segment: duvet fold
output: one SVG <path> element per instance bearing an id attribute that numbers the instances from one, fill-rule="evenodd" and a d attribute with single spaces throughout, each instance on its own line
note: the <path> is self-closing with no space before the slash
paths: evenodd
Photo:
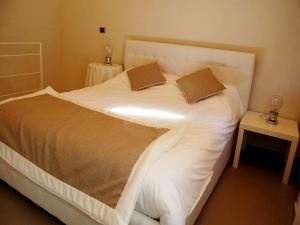
<path id="1" fill-rule="evenodd" d="M 123 225 L 128 224 L 140 192 L 142 182 L 150 167 L 154 166 L 164 152 L 168 151 L 175 145 L 182 135 L 183 129 L 175 129 L 171 130 L 147 126 L 123 120 L 77 105 L 46 89 L 35 96 L 18 99 L 0 104 L 0 141 L 4 144 L 0 149 L 1 157 L 22 173 L 48 190 L 59 196 L 67 197 L 69 202 L 84 211 L 96 220 L 104 225 Z M 26 163 L 17 163 L 22 158 L 26 158 Z M 12 153 L 8 149 L 13 149 L 16 151 Z"/>

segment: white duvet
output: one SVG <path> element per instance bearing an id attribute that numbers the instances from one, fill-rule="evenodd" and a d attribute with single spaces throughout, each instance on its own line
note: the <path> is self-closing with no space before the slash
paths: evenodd
<path id="1" fill-rule="evenodd" d="M 71 187 L 67 187 L 56 179 L 45 174 L 22 158 L 16 153 L 0 142 L 0 156 L 25 175 L 34 177 L 38 175 L 40 180 L 36 182 L 42 185 L 51 192 L 60 196 L 70 203 L 79 208 L 96 220 L 108 224 L 125 224 L 129 221 L 133 208 L 153 218 L 159 218 L 162 225 L 183 225 L 187 216 L 188 216 L 208 184 L 212 175 L 214 165 L 241 116 L 242 106 L 238 92 L 234 86 L 225 84 L 226 90 L 219 94 L 192 105 L 187 104 L 175 81 L 179 77 L 165 74 L 168 83 L 136 92 L 131 91 L 126 71 L 112 79 L 100 85 L 61 94 L 58 96 L 82 105 L 120 117 L 124 119 L 143 124 L 158 127 L 170 128 L 175 132 L 158 139 L 136 166 L 132 173 L 138 179 L 133 179 L 125 190 L 125 194 L 121 197 L 116 210 L 112 210 L 82 193 Z"/>
<path id="2" fill-rule="evenodd" d="M 103 225 L 128 225 L 134 210 L 138 198 L 142 188 L 144 178 L 148 173 L 150 168 L 156 165 L 160 158 L 168 151 L 172 150 L 172 147 L 176 145 L 181 138 L 185 128 L 171 129 L 150 143 L 145 149 L 135 164 L 127 181 L 127 183 L 119 199 L 115 208 L 110 207 L 90 196 L 63 182 L 40 168 L 15 151 L 4 143 L 0 141 L 0 165 L 4 162 L 6 163 L 29 179 L 53 194 L 63 199 L 72 205 L 81 210 L 98 222 Z M 75 100 L 73 100 L 56 92 L 50 88 L 46 88 L 46 89 L 32 94 L 10 99 L 0 102 L 0 104 L 18 99 L 36 96 L 44 94 L 48 94 L 58 98 L 73 102 L 79 105 L 84 106 L 93 110 L 97 110 L 96 108 L 90 107 Z M 64 129 L 63 126 L 58 129 Z"/>
<path id="3" fill-rule="evenodd" d="M 175 81 L 177 76 L 164 74 L 168 80 L 166 84 L 153 87 L 139 91 L 132 91 L 125 71 L 119 75 L 105 83 L 95 86 L 65 93 L 63 95 L 92 107 L 98 108 L 117 115 L 125 119 L 147 125 L 170 128 L 185 127 L 185 131 L 179 143 L 164 155 L 149 172 L 144 180 L 141 192 L 135 209 L 153 218 L 160 218 L 161 225 L 183 225 L 187 216 L 189 215 L 211 178 L 213 166 L 224 148 L 243 112 L 242 104 L 237 90 L 233 85 L 225 84 L 226 90 L 219 94 L 192 105 L 187 104 Z"/>

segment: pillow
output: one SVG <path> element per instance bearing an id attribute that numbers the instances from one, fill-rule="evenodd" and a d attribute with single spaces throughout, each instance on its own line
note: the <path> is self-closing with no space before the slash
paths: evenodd
<path id="1" fill-rule="evenodd" d="M 210 66 L 210 68 L 213 73 L 220 82 L 227 84 L 225 83 L 231 84 L 235 86 L 238 92 L 242 102 L 243 108 L 243 113 L 247 108 L 250 94 L 251 82 L 251 78 L 242 72 L 235 68 L 228 66 L 220 66 L 212 65 L 214 66 Z"/>
<path id="2" fill-rule="evenodd" d="M 153 86 L 161 84 L 166 82 L 165 78 L 161 72 L 158 64 L 156 63 L 150 63 L 152 64 L 148 64 L 136 67 L 128 71 L 127 72 L 128 77 L 131 85 L 131 89 L 136 91 L 139 90 L 147 88 Z"/>
<path id="3" fill-rule="evenodd" d="M 218 81 L 216 77 L 214 75 L 209 68 L 205 68 L 201 70 L 185 76 L 176 80 L 176 81 L 182 90 L 187 101 L 190 104 L 194 103 L 202 99 L 216 94 L 220 92 L 225 89 L 224 85 Z"/>

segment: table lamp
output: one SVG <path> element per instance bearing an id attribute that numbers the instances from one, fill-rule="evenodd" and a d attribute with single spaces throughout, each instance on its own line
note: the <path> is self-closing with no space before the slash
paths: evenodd
<path id="1" fill-rule="evenodd" d="M 272 95 L 270 99 L 270 106 L 271 108 L 269 112 L 267 120 L 266 120 L 269 124 L 276 125 L 278 124 L 278 120 L 277 119 L 279 114 L 279 110 L 280 110 L 283 104 L 283 99 L 278 95 Z"/>
<path id="2" fill-rule="evenodd" d="M 104 51 L 105 49 L 105 60 L 104 64 L 107 65 L 112 65 L 112 56 L 113 50 L 110 46 L 106 45 L 108 46 L 105 46 Z"/>

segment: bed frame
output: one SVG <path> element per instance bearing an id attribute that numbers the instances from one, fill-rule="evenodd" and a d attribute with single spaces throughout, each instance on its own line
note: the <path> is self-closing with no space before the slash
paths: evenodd
<path id="1" fill-rule="evenodd" d="M 228 65 L 239 70 L 246 80 L 248 85 L 242 94 L 246 96 L 243 100 L 245 105 L 248 106 L 254 68 L 255 56 L 254 54 L 205 48 L 170 44 L 154 42 L 150 42 L 131 40 L 126 40 L 124 65 L 125 69 L 129 68 L 144 61 L 154 60 L 158 61 L 163 71 L 169 73 L 183 75 L 196 69 L 200 66 L 206 63 L 213 62 Z M 6 163 L 0 159 L 0 178 L 24 195 L 43 208 L 67 224 L 74 225 L 94 225 L 99 224 L 82 212 L 65 201 L 53 195 L 13 169 Z M 192 211 L 186 220 L 186 225 L 190 225 L 194 224 L 196 220 L 227 164 L 230 157 L 233 140 L 232 136 L 228 141 L 226 147 L 214 166 L 214 172 L 211 180 Z M 159 225 L 159 222 L 134 210 L 130 225 Z"/>

